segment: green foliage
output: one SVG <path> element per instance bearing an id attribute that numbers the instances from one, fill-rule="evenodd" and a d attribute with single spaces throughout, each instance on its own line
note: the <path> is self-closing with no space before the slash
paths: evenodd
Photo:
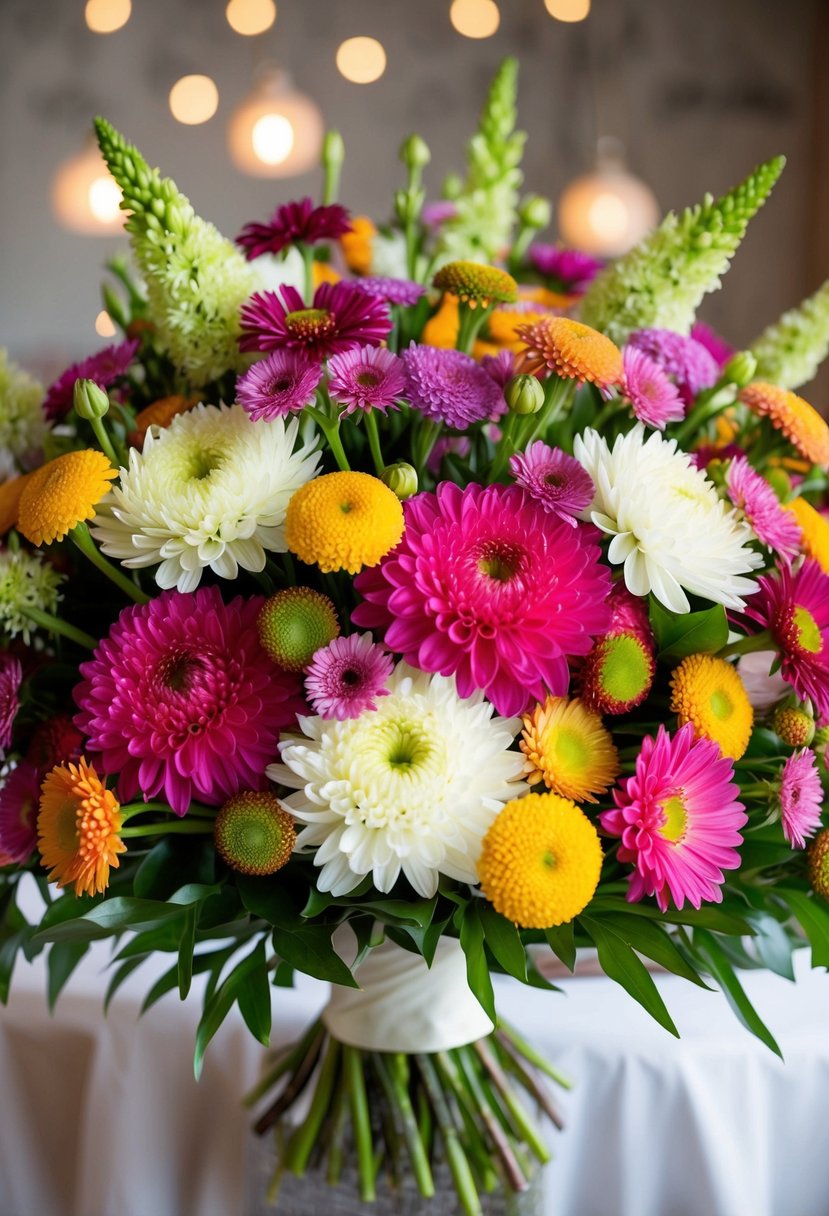
<path id="1" fill-rule="evenodd" d="M 782 314 L 778 321 L 768 326 L 753 343 L 750 348 L 757 361 L 756 379 L 768 381 L 790 390 L 796 389 L 812 379 L 829 352 L 829 279 L 797 307 Z"/>
<path id="2" fill-rule="evenodd" d="M 716 980 L 736 1015 L 744 1026 L 782 1059 L 782 1054 L 776 1041 L 753 1007 L 735 974 L 734 969 L 717 939 L 707 930 L 699 929 L 694 932 L 694 946 L 712 977 Z"/>
<path id="3" fill-rule="evenodd" d="M 678 1038 L 678 1032 L 659 992 L 649 972 L 622 934 L 609 927 L 605 921 L 582 915 L 580 922 L 596 946 L 599 962 L 605 974 L 618 983 L 666 1029 Z"/>
<path id="4" fill-rule="evenodd" d="M 728 638 L 728 623 L 723 605 L 713 605 L 710 609 L 678 615 L 667 610 L 651 595 L 649 609 L 650 620 L 660 659 L 679 661 L 693 653 L 714 653 L 724 647 Z"/>

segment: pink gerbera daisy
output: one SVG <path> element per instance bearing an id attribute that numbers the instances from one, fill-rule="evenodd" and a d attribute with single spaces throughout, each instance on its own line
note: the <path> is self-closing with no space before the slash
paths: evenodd
<path id="1" fill-rule="evenodd" d="M 742 842 L 740 830 L 748 820 L 743 806 L 735 797 L 739 792 L 731 759 L 722 757 L 718 744 L 707 738 L 695 740 L 693 724 L 687 723 L 672 737 L 661 725 L 655 739 L 649 735 L 643 740 L 633 776 L 620 781 L 621 789 L 613 791 L 616 808 L 598 816 L 605 832 L 621 838 L 617 858 L 636 867 L 629 879 L 628 900 L 634 903 L 646 895 L 654 895 L 662 912 L 667 911 L 670 897 L 678 910 L 687 901 L 698 909 L 703 901 L 720 902 L 724 870 L 736 869 L 741 864 L 737 848 Z"/>
<path id="2" fill-rule="evenodd" d="M 554 290 L 573 295 L 582 295 L 595 277 L 603 267 L 604 263 L 592 256 L 579 250 L 567 249 L 552 244 L 536 243 L 529 248 L 529 259 L 536 271 L 546 279 Z"/>
<path id="3" fill-rule="evenodd" d="M 16 657 L 4 652 L 0 652 L 0 759 L 4 755 L 11 742 L 15 717 L 19 708 L 19 691 L 22 680 L 22 665 Z"/>
<path id="4" fill-rule="evenodd" d="M 108 389 L 125 376 L 139 346 L 139 341 L 135 339 L 112 345 L 83 360 L 72 365 L 48 388 L 43 405 L 44 413 L 48 419 L 63 418 L 72 407 L 75 380 L 79 378 L 92 380 L 102 389 Z"/>
<path id="5" fill-rule="evenodd" d="M 394 407 L 405 390 L 405 376 L 402 361 L 398 356 L 386 349 L 375 347 L 362 347 L 331 356 L 328 364 L 329 376 L 329 391 L 332 398 L 345 407 L 344 414 L 350 414 L 359 409 L 367 412 L 375 408 L 383 412 Z"/>
<path id="6" fill-rule="evenodd" d="M 703 390 L 713 386 L 719 377 L 720 369 L 715 359 L 704 346 L 692 338 L 664 329 L 650 328 L 636 331 L 629 337 L 627 344 L 642 351 L 658 364 L 667 375 L 673 378 L 684 402 L 688 404 Z"/>
<path id="7" fill-rule="evenodd" d="M 322 364 L 311 360 L 301 351 L 284 349 L 274 351 L 255 364 L 237 380 L 236 398 L 253 420 L 270 420 L 299 412 L 314 401 L 316 390 L 322 375 Z"/>
<path id="8" fill-rule="evenodd" d="M 316 289 L 311 306 L 307 307 L 296 288 L 284 284 L 279 294 L 269 291 L 254 294 L 242 308 L 240 316 L 242 333 L 240 347 L 242 351 L 264 351 L 290 348 L 303 350 L 309 358 L 317 360 L 364 345 L 377 345 L 386 338 L 392 327 L 388 308 L 383 301 L 362 292 L 349 282 L 324 282 Z"/>
<path id="9" fill-rule="evenodd" d="M 782 828 L 786 839 L 794 848 L 804 848 L 806 839 L 814 834 L 821 825 L 821 813 L 823 794 L 815 753 L 811 749 L 805 748 L 791 754 L 785 761 L 780 779 L 779 796 Z"/>
<path id="10" fill-rule="evenodd" d="M 442 422 L 455 429 L 463 429 L 475 422 L 496 418 L 508 409 L 503 394 L 496 381 L 470 356 L 457 350 L 444 349 L 413 343 L 402 355 L 406 376 L 406 396 L 415 410 L 431 421 Z"/>
<path id="11" fill-rule="evenodd" d="M 347 210 L 338 204 L 315 206 L 312 199 L 306 196 L 300 200 L 277 206 L 269 222 L 264 224 L 253 222 L 246 224 L 236 239 L 236 244 L 243 248 L 249 261 L 265 253 L 277 254 L 290 245 L 296 243 L 311 245 L 321 241 L 336 239 L 353 228 Z"/>
<path id="12" fill-rule="evenodd" d="M 385 630 L 385 644 L 421 670 L 456 676 L 458 692 L 465 698 L 481 688 L 501 715 L 520 713 L 547 695 L 565 696 L 569 685 L 568 657 L 588 653 L 594 636 L 604 630 L 610 617 L 606 602 L 610 586 L 609 571 L 599 563 L 600 551 L 591 528 L 571 529 L 514 486 L 472 484 L 463 489 L 444 481 L 435 494 L 421 493 L 404 504 L 405 532 L 399 544 L 377 566 L 358 575 L 354 585 L 367 602 L 357 607 L 352 618 L 358 625 Z"/>
<path id="13" fill-rule="evenodd" d="M 783 508 L 775 492 L 766 480 L 754 470 L 746 457 L 742 455 L 731 460 L 726 477 L 726 488 L 731 502 L 740 510 L 762 544 L 767 545 L 788 561 L 800 551 L 801 531 L 794 516 Z"/>
<path id="14" fill-rule="evenodd" d="M 624 379 L 622 389 L 624 397 L 629 401 L 637 419 L 646 425 L 663 431 L 667 423 L 681 420 L 685 413 L 685 405 L 675 384 L 670 381 L 664 371 L 644 351 L 628 346 L 623 351 Z"/>
<path id="15" fill-rule="evenodd" d="M 0 851 L 12 861 L 19 863 L 25 862 L 35 850 L 37 842 L 37 819 L 40 795 L 41 774 L 37 768 L 27 760 L 22 760 L 5 779 L 0 789 Z"/>
<path id="16" fill-rule="evenodd" d="M 377 645 L 369 633 L 338 637 L 316 652 L 306 674 L 305 685 L 309 701 L 315 712 L 325 719 L 344 719 L 357 717 L 364 712 L 377 709 L 375 697 L 387 695 L 386 683 L 394 667 L 392 658 Z"/>
<path id="17" fill-rule="evenodd" d="M 193 797 L 215 805 L 242 789 L 266 789 L 265 767 L 273 754 L 280 729 L 292 722 L 299 704 L 297 679 L 271 662 L 260 643 L 256 624 L 263 598 L 235 599 L 225 605 L 216 586 L 185 595 L 172 590 L 145 604 L 126 608 L 90 660 L 79 667 L 83 680 L 73 693 L 81 711 L 75 719 L 106 774 L 119 773 L 118 794 L 123 802 L 142 792 L 146 800 L 162 793 L 179 816 L 185 813 Z"/>
<path id="18" fill-rule="evenodd" d="M 556 515 L 574 528 L 577 522 L 575 517 L 592 501 L 595 491 L 592 479 L 579 462 L 559 449 L 551 447 L 538 439 L 529 446 L 525 452 L 516 454 L 509 459 L 510 472 L 520 486 L 547 511 Z"/>

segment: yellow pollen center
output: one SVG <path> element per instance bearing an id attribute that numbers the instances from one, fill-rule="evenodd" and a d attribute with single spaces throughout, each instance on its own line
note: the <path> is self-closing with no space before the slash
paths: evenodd
<path id="1" fill-rule="evenodd" d="M 820 653 L 823 647 L 823 642 L 817 623 L 811 613 L 805 608 L 797 604 L 794 609 L 794 622 L 797 632 L 797 644 L 801 649 L 814 654 Z"/>
<path id="2" fill-rule="evenodd" d="M 673 843 L 678 842 L 684 834 L 687 824 L 687 815 L 683 801 L 678 795 L 674 795 L 661 804 L 661 809 L 665 817 L 665 821 L 659 830 L 662 836 Z"/>
<path id="3" fill-rule="evenodd" d="M 721 689 L 717 689 L 712 694 L 710 698 L 709 703 L 712 713 L 721 721 L 726 721 L 732 715 L 734 708 L 732 701 L 726 692 Z"/>
<path id="4" fill-rule="evenodd" d="M 580 772 L 584 772 L 588 769 L 592 757 L 591 752 L 582 734 L 572 730 L 560 729 L 556 738 L 556 759 L 570 770 L 574 769 Z"/>

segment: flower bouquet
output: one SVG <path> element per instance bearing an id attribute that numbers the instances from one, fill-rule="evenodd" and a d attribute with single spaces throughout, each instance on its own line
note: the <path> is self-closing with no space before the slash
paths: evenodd
<path id="1" fill-rule="evenodd" d="M 133 969 L 161 951 L 172 959 L 145 1004 L 205 977 L 194 1069 L 234 1004 L 255 1037 L 269 1044 L 273 990 L 301 971 L 335 985 L 322 1018 L 271 1063 L 251 1099 L 259 1130 L 278 1130 L 278 1176 L 318 1165 L 335 1184 L 350 1156 L 364 1202 L 408 1177 L 429 1198 L 436 1167 L 450 1172 L 465 1214 L 497 1188 L 520 1192 L 549 1152 L 536 1112 L 560 1121 L 547 1085 L 567 1082 L 494 1010 L 492 971 L 544 988 L 549 956 L 572 969 L 581 946 L 668 1030 L 677 1033 L 647 964 L 721 987 L 739 1018 L 775 1052 L 778 1046 L 743 992 L 738 969 L 765 965 L 790 976 L 792 950 L 810 942 L 814 965 L 829 964 L 829 833 L 820 829 L 829 717 L 829 525 L 824 515 L 829 427 L 795 389 L 810 378 L 829 345 L 827 286 L 738 353 L 694 320 L 782 169 L 782 157 L 760 166 L 730 193 L 670 216 L 637 247 L 611 266 L 537 240 L 551 213 L 543 198 L 519 196 L 522 135 L 515 130 L 516 64 L 503 63 L 469 147 L 467 172 L 426 205 L 424 141 L 406 140 L 392 223 L 380 229 L 336 203 L 343 144 L 335 133 L 325 139 L 323 201 L 288 203 L 229 243 L 105 120 L 96 122 L 101 151 L 122 191 L 137 277 L 117 258 L 103 297 L 124 341 L 71 368 L 46 392 L 6 359 L 1 363 L 0 741 L 5 759 L 0 797 L 0 992 L 6 997 L 15 956 L 47 950 L 52 1001 L 92 941 L 114 940 L 108 1001 Z M 22 876 L 36 880 L 46 906 L 31 925 L 16 902 Z"/>

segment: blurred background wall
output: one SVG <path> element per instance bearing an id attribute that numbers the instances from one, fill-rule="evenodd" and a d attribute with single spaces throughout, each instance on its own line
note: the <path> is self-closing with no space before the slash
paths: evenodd
<path id="1" fill-rule="evenodd" d="M 623 139 L 630 168 L 652 188 L 663 211 L 730 188 L 759 161 L 781 151 L 789 157 L 785 174 L 752 227 L 721 292 L 707 299 L 702 315 L 731 341 L 740 345 L 829 276 L 829 100 L 825 65 L 829 44 L 828 0 L 594 0 L 588 19 L 573 25 L 552 19 L 541 0 L 500 0 L 501 23 L 494 36 L 473 41 L 458 34 L 449 22 L 449 0 L 278 0 L 278 19 L 268 32 L 252 39 L 233 34 L 224 17 L 225 0 L 134 0 L 129 22 L 114 34 L 96 35 L 85 26 L 83 0 L 0 0 L 0 341 L 23 363 L 59 365 L 105 344 L 94 329 L 103 259 L 126 244 L 120 237 L 81 237 L 58 228 L 50 207 L 50 185 L 60 162 L 80 148 L 91 117 L 103 113 L 186 191 L 198 211 L 232 237 L 247 219 L 264 219 L 278 202 L 319 190 L 319 173 L 268 182 L 244 176 L 231 165 L 225 144 L 228 115 L 250 89 L 255 65 L 267 56 L 279 62 L 344 136 L 347 152 L 341 195 L 347 206 L 385 218 L 402 171 L 395 155 L 403 135 L 417 129 L 433 149 L 426 182 L 436 198 L 445 172 L 463 169 L 464 143 L 472 131 L 488 81 L 504 54 L 521 59 L 520 124 L 530 135 L 524 163 L 525 187 L 557 199 L 568 181 L 591 166 L 598 134 Z M 182 126 L 171 117 L 167 98 L 172 83 L 186 73 L 208 73 L 217 83 L 221 100 L 216 116 L 202 126 Z M 373 84 L 350 84 L 334 67 L 340 41 L 361 33 L 381 40 L 387 52 L 387 71 Z"/>

